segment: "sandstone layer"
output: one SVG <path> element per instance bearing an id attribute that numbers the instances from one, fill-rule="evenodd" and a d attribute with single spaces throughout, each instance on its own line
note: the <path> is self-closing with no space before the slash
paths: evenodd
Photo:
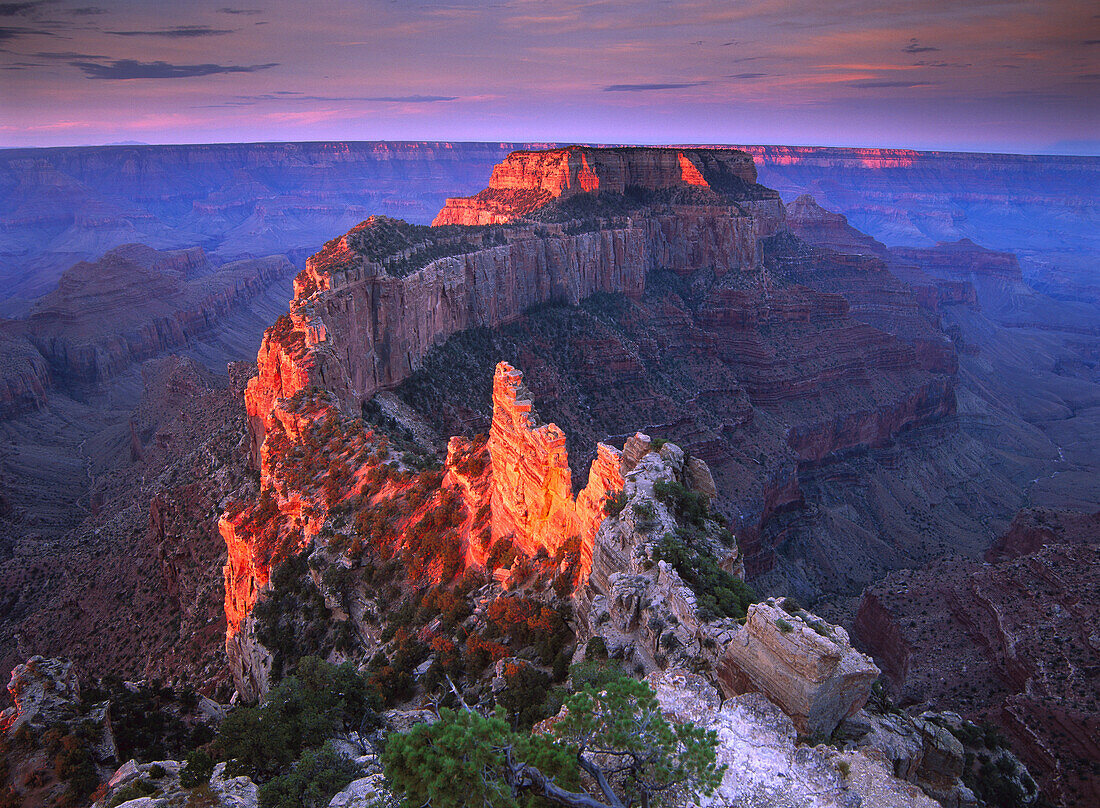
<path id="1" fill-rule="evenodd" d="M 531 213 L 553 200 L 579 194 L 622 194 L 635 189 L 654 191 L 691 186 L 727 190 L 734 186 L 741 192 L 756 185 L 756 169 L 751 157 L 743 152 L 728 150 L 645 148 L 599 148 L 571 146 L 549 151 L 516 151 L 494 168 L 487 188 L 471 198 L 449 198 L 432 225 L 483 225 L 504 223 Z M 759 196 L 770 195 L 764 188 Z"/>

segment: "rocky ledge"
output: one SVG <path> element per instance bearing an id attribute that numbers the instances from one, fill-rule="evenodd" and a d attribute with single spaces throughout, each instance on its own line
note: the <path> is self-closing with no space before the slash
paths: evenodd
<path id="1" fill-rule="evenodd" d="M 788 599 L 751 603 L 753 596 L 740 583 L 744 571 L 734 537 L 713 516 L 704 516 L 715 486 L 705 463 L 686 456 L 676 444 L 664 443 L 656 450 L 647 435 L 637 434 L 627 442 L 624 452 L 625 484 L 619 512 L 609 515 L 597 533 L 588 587 L 580 594 L 578 615 L 590 636 L 600 637 L 607 650 L 648 672 L 679 664 L 702 669 L 726 696 L 759 691 L 781 707 L 803 734 L 829 736 L 841 721 L 864 706 L 879 672 L 867 657 L 854 650 L 844 629 L 828 624 Z"/>

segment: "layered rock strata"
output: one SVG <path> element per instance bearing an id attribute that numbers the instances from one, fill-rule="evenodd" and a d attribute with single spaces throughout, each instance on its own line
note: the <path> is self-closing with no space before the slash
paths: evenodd
<path id="1" fill-rule="evenodd" d="M 824 744 L 811 747 L 799 745 L 797 728 L 783 712 L 757 692 L 722 699 L 714 687 L 701 677 L 684 669 L 672 669 L 647 676 L 665 715 L 676 722 L 690 722 L 718 734 L 717 762 L 726 769 L 712 804 L 747 806 L 799 805 L 820 808 L 851 808 L 855 806 L 873 806 L 877 808 L 936 808 L 940 805 L 912 784 L 896 776 L 885 757 L 876 749 L 851 750 L 842 752 Z"/>
<path id="2" fill-rule="evenodd" d="M 528 555 L 535 555 L 540 548 L 552 556 L 572 537 L 579 539 L 582 577 L 586 578 L 591 564 L 593 539 L 605 515 L 604 507 L 608 496 L 623 489 L 620 453 L 612 447 L 599 443 L 586 486 L 574 497 L 564 433 L 553 424 L 540 424 L 529 394 L 522 384 L 522 374 L 503 361 L 496 369 L 493 394 L 494 415 L 489 440 L 492 476 L 492 534 L 494 541 L 509 537 Z"/>
<path id="3" fill-rule="evenodd" d="M 733 185 L 741 190 L 755 185 L 757 177 L 753 158 L 744 152 L 732 150 L 648 148 L 599 148 L 571 146 L 547 151 L 515 151 L 494 168 L 487 188 L 473 197 L 448 199 L 432 225 L 484 225 L 505 223 L 529 214 L 553 200 L 580 194 L 622 194 L 636 189 L 657 191 L 687 186 L 726 189 Z"/>
<path id="4" fill-rule="evenodd" d="M 213 328 L 213 324 L 293 270 L 284 256 L 242 261 L 214 268 L 199 248 L 163 253 L 141 245 L 125 245 L 105 254 L 99 261 L 78 263 L 63 275 L 56 290 L 40 299 L 21 328 L 29 340 L 48 361 L 56 377 L 71 383 L 90 384 L 104 381 L 131 364 L 184 345 Z"/>
<path id="5" fill-rule="evenodd" d="M 26 340 L 20 336 L 3 334 L 3 325 L 0 323 L 0 366 L 3 370 L 0 380 L 0 421 L 9 418 L 45 407 L 47 403 L 47 392 L 52 385 L 52 376 L 46 359 Z"/>
<path id="6" fill-rule="evenodd" d="M 640 424 L 667 428 L 710 463 L 723 498 L 735 502 L 753 574 L 767 571 L 775 561 L 770 543 L 758 544 L 755 537 L 774 513 L 799 502 L 798 463 L 818 463 L 839 452 L 887 443 L 901 431 L 953 413 L 955 356 L 951 342 L 919 313 L 917 301 L 876 256 L 845 256 L 810 250 L 797 239 L 772 237 L 784 227 L 783 209 L 774 193 L 755 185 L 742 157 L 730 150 L 611 150 L 606 162 L 601 150 L 578 149 L 519 154 L 500 174 L 493 194 L 533 188 L 542 202 L 510 211 L 508 224 L 422 228 L 376 216 L 325 246 L 298 277 L 292 310 L 266 338 L 260 356 L 260 376 L 248 391 L 253 461 L 257 467 L 273 401 L 314 385 L 332 392 L 345 413 L 355 414 L 377 391 L 408 383 L 442 341 L 485 327 L 498 331 L 529 320 L 542 304 L 576 306 L 606 293 L 630 300 L 621 325 L 629 334 L 590 333 L 567 371 L 536 351 L 507 357 L 528 368 L 534 360 L 554 378 L 577 372 L 602 388 L 609 373 L 629 405 L 620 413 L 614 408 L 566 425 L 571 435 L 586 428 L 585 443 L 628 434 Z M 434 419 L 455 409 L 433 401 L 428 416 L 439 433 L 486 429 L 490 420 L 457 423 Z M 668 380 L 671 376 L 709 407 L 685 409 L 660 392 Z M 481 387 L 448 385 L 448 400 Z M 476 357 L 489 368 L 501 357 Z"/>

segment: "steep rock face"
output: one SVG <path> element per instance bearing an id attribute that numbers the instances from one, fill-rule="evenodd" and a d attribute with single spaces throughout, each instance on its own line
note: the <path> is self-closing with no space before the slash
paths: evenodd
<path id="1" fill-rule="evenodd" d="M 498 327 L 516 320 L 533 307 L 550 303 L 574 305 L 599 291 L 639 298 L 644 292 L 647 273 L 659 266 L 685 276 L 705 267 L 721 276 L 757 267 L 762 259 L 758 239 L 775 233 L 783 221 L 779 201 L 761 192 L 762 199 L 737 206 L 723 196 L 710 206 L 681 206 L 606 223 L 606 228 L 571 234 L 570 223 L 541 226 L 521 223 L 504 229 L 459 230 L 443 227 L 424 234 L 404 223 L 373 216 L 311 258 L 295 283 L 295 297 L 288 320 L 275 341 L 265 338 L 258 379 L 250 393 L 250 416 L 254 425 L 254 463 L 262 436 L 262 416 L 284 385 L 315 384 L 333 392 L 348 412 L 354 412 L 378 390 L 398 385 L 419 368 L 427 351 L 448 336 L 473 327 Z M 453 254 L 432 258 L 441 251 Z"/>
<path id="2" fill-rule="evenodd" d="M 571 146 L 556 150 L 514 152 L 494 168 L 488 187 L 474 197 L 449 199 L 434 221 L 434 225 L 483 225 L 504 223 L 531 213 L 554 199 L 588 193 L 622 194 L 630 189 L 660 190 L 688 186 L 711 188 L 710 180 L 720 187 L 738 184 L 748 187 L 756 184 L 756 170 L 752 158 L 743 152 L 724 150 L 643 148 L 599 148 Z"/>
<path id="3" fill-rule="evenodd" d="M 1013 747 L 1055 802 L 1062 805 L 1092 805 L 1099 797 L 1092 772 L 1100 756 L 1095 738 L 1100 727 L 1092 673 L 1100 663 L 1094 634 L 1097 572 L 1100 564 L 1100 536 L 1095 515 L 1023 512 L 990 553 L 991 564 L 951 558 L 919 570 L 894 573 L 864 592 L 854 627 L 859 640 L 875 655 L 902 700 L 949 704 L 968 715 L 998 724 L 1013 742 Z"/>
<path id="4" fill-rule="evenodd" d="M 0 376 L 0 420 L 14 417 L 23 413 L 40 409 L 47 404 L 47 392 L 53 382 L 47 360 L 21 335 L 9 335 L 0 330 L 0 365 L 3 369 Z"/>
<path id="5" fill-rule="evenodd" d="M 827 624 L 805 610 L 783 610 L 775 601 L 750 605 L 746 623 L 727 643 L 718 661 L 717 674 L 725 692 L 737 693 L 755 690 L 766 694 L 784 709 L 801 731 L 811 734 L 830 734 L 840 721 L 858 711 L 866 702 L 880 671 L 869 658 L 854 649 L 844 629 Z"/>
<path id="6" fill-rule="evenodd" d="M 574 498 L 564 434 L 553 424 L 540 424 L 528 392 L 522 385 L 522 373 L 501 362 L 495 373 L 493 395 L 494 416 L 489 439 L 492 476 L 492 535 L 494 540 L 512 536 L 516 546 L 530 556 L 544 548 L 552 557 L 571 536 L 580 539 L 583 578 L 591 565 L 593 539 L 604 517 L 604 503 L 608 496 L 623 488 L 619 451 L 600 443 L 596 460 L 592 463 L 587 486 Z"/>
<path id="7" fill-rule="evenodd" d="M 851 226 L 844 215 L 826 210 L 820 206 L 812 195 L 805 193 L 786 205 L 787 221 L 791 231 L 808 243 L 823 247 L 840 253 L 857 254 L 873 254 L 881 257 L 887 254 L 886 246 Z"/>
<path id="8" fill-rule="evenodd" d="M 0 229 L 6 234 L 0 252 L 0 298 L 14 297 L 29 300 L 49 292 L 63 271 L 80 260 L 92 260 L 121 244 L 140 242 L 170 250 L 202 243 L 221 262 L 274 254 L 288 255 L 298 266 L 320 244 L 375 212 L 428 224 L 449 196 L 472 193 L 483 187 L 493 166 L 515 148 L 538 148 L 539 143 L 317 142 L 307 143 L 201 144 L 162 146 L 124 146 L 0 150 L 0 173 L 6 178 L 0 203 Z M 28 304 L 12 300 L 13 312 L 21 316 Z"/>
<path id="9" fill-rule="evenodd" d="M 261 490 L 257 501 L 237 504 L 222 515 L 218 526 L 228 551 L 224 570 L 226 633 L 225 647 L 237 691 L 251 701 L 267 692 L 275 656 L 259 638 L 255 609 L 280 565 L 309 548 L 331 555 L 339 533 L 345 542 L 375 542 L 385 558 L 419 559 L 408 571 L 417 584 L 449 582 L 468 568 L 491 571 L 491 549 L 502 546 L 528 559 L 544 552 L 558 563 L 576 562 L 565 588 L 587 579 L 595 533 L 604 517 L 604 502 L 622 486 L 619 452 L 601 445 L 586 487 L 574 497 L 564 437 L 553 424 L 540 425 L 522 386 L 522 373 L 502 362 L 496 371 L 493 423 L 488 438 L 451 438 L 442 470 L 417 473 L 404 466 L 407 458 L 388 449 L 388 440 L 342 413 L 333 395 L 309 384 L 309 373 L 296 363 L 309 354 L 301 347 L 283 343 L 279 325 L 269 330 L 259 356 L 260 367 L 280 386 L 264 388 L 251 382 L 249 393 L 262 389 L 269 398 L 248 398 L 249 413 L 267 430 L 259 449 Z M 337 514 L 356 507 L 360 515 L 384 514 L 373 528 L 340 522 Z M 265 414 L 255 411 L 259 403 L 270 407 Z"/>

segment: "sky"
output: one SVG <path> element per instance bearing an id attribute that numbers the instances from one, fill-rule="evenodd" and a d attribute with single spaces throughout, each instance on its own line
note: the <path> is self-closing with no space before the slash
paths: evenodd
<path id="1" fill-rule="evenodd" d="M 812 0 L 502 0 L 498 2 L 353 0 L 30 0 L 0 3 L 0 146 L 332 140 L 434 140 L 550 142 L 834 145 L 1031 153 L 1100 154 L 1100 7 L 1092 0 L 1005 2 L 998 0 Z"/>

